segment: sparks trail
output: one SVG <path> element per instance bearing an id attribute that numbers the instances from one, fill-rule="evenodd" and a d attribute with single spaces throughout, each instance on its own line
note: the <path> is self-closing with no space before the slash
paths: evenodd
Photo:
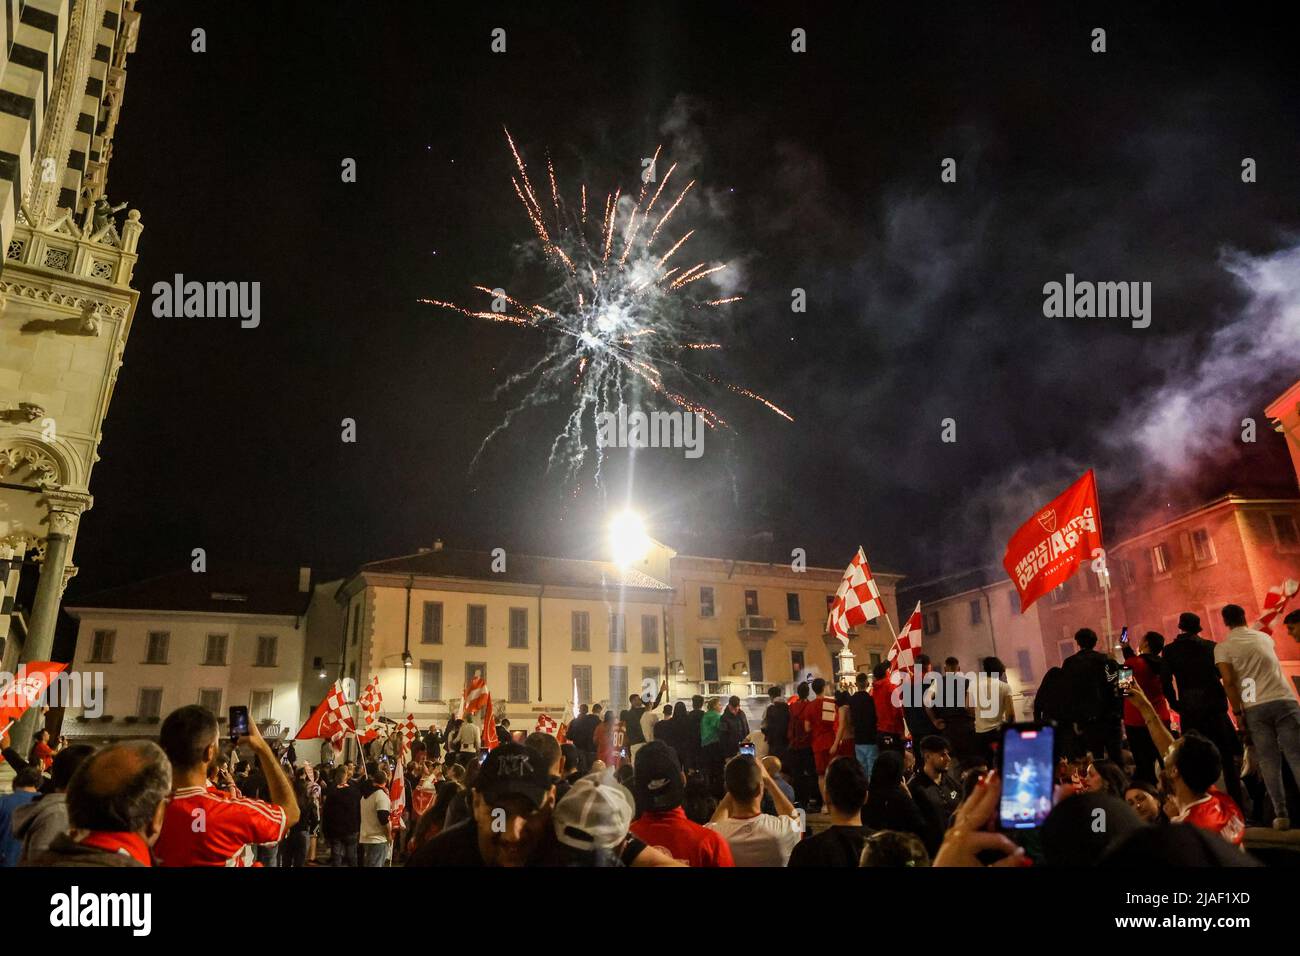
<path id="1" fill-rule="evenodd" d="M 589 451 L 586 429 L 595 427 L 596 415 L 649 394 L 700 418 L 711 427 L 729 427 L 716 411 L 690 394 L 701 387 L 724 389 L 759 403 L 790 422 L 794 418 L 760 394 L 681 364 L 684 356 L 721 350 L 712 310 L 742 300 L 741 295 L 695 295 L 696 282 L 724 270 L 727 264 L 702 261 L 685 268 L 673 258 L 696 232 L 693 228 L 673 237 L 672 219 L 697 181 L 689 180 L 670 203 L 671 192 L 664 192 L 678 164 L 673 163 L 656 185 L 653 174 L 661 151 L 657 148 L 635 194 L 617 186 L 604 195 L 603 216 L 596 191 L 589 223 L 587 183 L 581 184 L 576 208 L 566 201 L 551 156 L 546 155 L 546 175 L 551 201 L 549 213 L 542 207 L 525 160 L 508 130 L 503 131 L 516 168 L 510 180 L 553 278 L 553 287 L 536 302 L 478 284 L 473 288 L 491 299 L 489 309 L 474 309 L 432 298 L 418 301 L 474 318 L 538 330 L 546 337 L 546 352 L 533 367 L 511 376 L 496 389 L 498 395 L 528 385 L 528 390 L 484 440 L 474 458 L 526 408 L 563 400 L 572 404 L 565 425 L 552 444 L 548 466 L 563 465 L 575 481 Z M 600 482 L 600 451 L 597 447 L 596 482 Z"/>

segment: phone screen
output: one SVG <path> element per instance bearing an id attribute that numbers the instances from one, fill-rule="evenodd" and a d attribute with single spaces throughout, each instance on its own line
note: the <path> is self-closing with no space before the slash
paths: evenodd
<path id="1" fill-rule="evenodd" d="M 1134 676 L 1132 668 L 1125 667 L 1120 669 L 1119 674 L 1119 687 L 1122 692 L 1127 693 L 1134 681 Z"/>
<path id="2" fill-rule="evenodd" d="M 1052 808 L 1054 776 L 1054 728 L 1048 725 L 1013 725 L 1004 729 L 1002 748 L 1002 791 L 1000 811 L 1000 826 L 1007 830 L 1025 830 L 1040 827 Z"/>
<path id="3" fill-rule="evenodd" d="M 231 706 L 229 710 L 229 727 L 231 739 L 237 739 L 248 734 L 249 728 L 247 707 L 239 706 Z"/>
<path id="4" fill-rule="evenodd" d="M 755 745 L 751 742 L 747 743 L 740 744 L 739 753 L 742 755 L 754 756 L 756 752 Z"/>
<path id="5" fill-rule="evenodd" d="M 1124 644 L 1128 644 L 1128 629 L 1127 625 L 1122 628 L 1120 636 L 1120 642 Z"/>

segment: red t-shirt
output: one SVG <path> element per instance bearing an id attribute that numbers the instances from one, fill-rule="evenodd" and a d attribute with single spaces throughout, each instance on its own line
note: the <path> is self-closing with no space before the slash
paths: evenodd
<path id="1" fill-rule="evenodd" d="M 644 813 L 631 824 L 630 831 L 643 842 L 668 854 L 675 860 L 686 862 L 690 867 L 734 867 L 730 846 L 721 835 L 688 819 L 680 806 L 668 811 Z"/>
<path id="2" fill-rule="evenodd" d="M 902 709 L 893 704 L 892 698 L 895 687 L 889 679 L 874 681 L 871 692 L 877 716 L 877 732 L 896 735 L 902 735 L 904 731 L 904 725 Z"/>
<path id="3" fill-rule="evenodd" d="M 1242 813 L 1230 796 L 1212 786 L 1204 798 L 1194 803 L 1175 818 L 1175 822 L 1184 822 L 1216 833 L 1226 841 L 1235 846 L 1241 845 L 1244 835 L 1245 824 Z"/>
<path id="4" fill-rule="evenodd" d="M 1132 669 L 1135 681 L 1151 702 L 1160 720 L 1168 724 L 1170 720 L 1170 711 L 1163 691 L 1163 687 L 1158 675 L 1148 662 L 1139 655 L 1131 658 L 1122 665 Z M 1142 727 L 1145 723 L 1140 711 L 1127 697 L 1123 703 L 1124 724 L 1133 727 Z"/>
<path id="5" fill-rule="evenodd" d="M 829 751 L 834 741 L 837 717 L 837 708 L 833 696 L 816 697 L 806 705 L 803 717 L 811 726 L 810 734 L 813 751 Z"/>
<path id="6" fill-rule="evenodd" d="M 52 749 L 45 742 L 39 742 L 34 745 L 32 755 L 34 760 L 39 760 L 43 770 L 49 770 L 52 765 L 54 757 Z"/>
<path id="7" fill-rule="evenodd" d="M 168 801 L 162 829 L 154 848 L 157 865 L 167 867 L 215 866 L 244 867 L 253 866 L 255 857 L 252 845 L 277 843 L 284 837 L 286 817 L 283 808 L 260 800 L 226 796 L 202 787 L 189 787 L 174 791 Z"/>
<path id="8" fill-rule="evenodd" d="M 785 732 L 786 739 L 790 741 L 790 746 L 798 750 L 812 746 L 812 740 L 808 735 L 808 731 L 804 729 L 804 711 L 812 701 L 800 700 L 796 698 L 794 703 L 790 705 L 790 728 Z"/>

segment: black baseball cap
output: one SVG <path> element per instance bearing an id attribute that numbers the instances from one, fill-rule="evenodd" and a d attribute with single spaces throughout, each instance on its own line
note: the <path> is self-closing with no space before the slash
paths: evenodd
<path id="1" fill-rule="evenodd" d="M 684 786 L 682 780 L 682 769 L 675 751 L 662 741 L 653 741 L 641 747 L 637 753 L 634 765 L 634 785 L 637 799 L 643 809 L 654 811 L 669 810 L 681 805 L 684 799 Z"/>
<path id="2" fill-rule="evenodd" d="M 553 785 L 545 759 L 534 749 L 518 743 L 504 743 L 490 751 L 479 772 L 474 788 L 490 802 L 511 796 L 521 796 L 526 798 L 536 807 L 540 807 Z"/>

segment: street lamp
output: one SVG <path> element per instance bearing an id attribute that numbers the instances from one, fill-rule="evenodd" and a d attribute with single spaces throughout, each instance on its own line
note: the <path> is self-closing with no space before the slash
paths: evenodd
<path id="1" fill-rule="evenodd" d="M 749 671 L 747 666 L 744 661 L 739 661 L 732 664 L 731 668 L 734 674 L 737 667 L 740 667 L 739 676 L 745 677 L 749 677 Z"/>
<path id="2" fill-rule="evenodd" d="M 413 658 L 409 651 L 405 650 L 401 654 L 402 666 L 405 668 L 409 668 L 413 666 Z"/>
<path id="3" fill-rule="evenodd" d="M 675 674 L 680 677 L 685 675 L 685 671 L 684 662 L 680 659 L 673 659 L 668 662 L 669 669 L 674 671 Z"/>

